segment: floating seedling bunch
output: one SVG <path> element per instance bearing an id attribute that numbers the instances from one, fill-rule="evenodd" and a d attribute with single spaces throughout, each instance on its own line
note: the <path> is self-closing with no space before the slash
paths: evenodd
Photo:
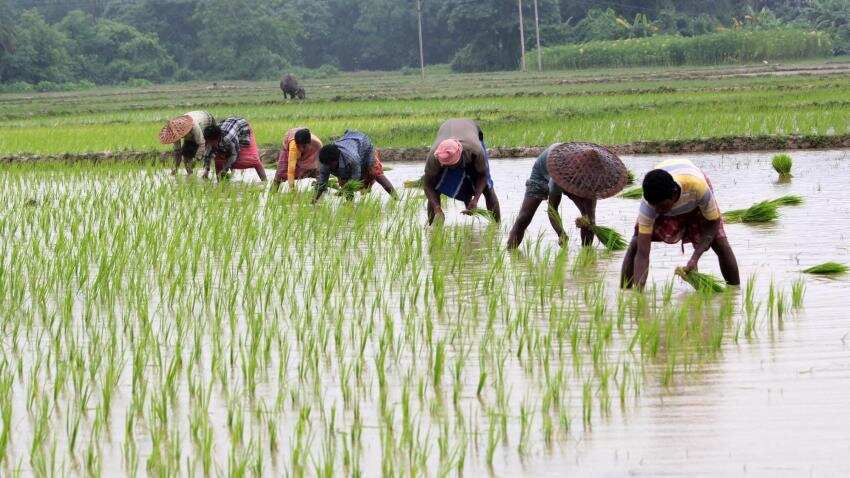
<path id="1" fill-rule="evenodd" d="M 672 288 L 612 296 L 602 275 L 607 258 L 590 247 L 577 252 L 529 239 L 517 254 L 505 253 L 503 231 L 479 221 L 425 228 L 421 199 L 403 194 L 398 201 L 367 193 L 350 202 L 332 197 L 312 206 L 312 192 L 274 195 L 238 181 L 217 185 L 196 181 L 173 181 L 153 165 L 46 165 L 26 168 L 6 165 L 0 181 L 3 241 L 0 245 L 0 347 L 0 475 L 20 465 L 39 475 L 273 475 L 478 474 L 514 459 L 533 459 L 543 450 L 557 450 L 613 414 L 627 413 L 648 383 L 671 384 L 720 352 L 724 337 L 752 316 L 754 332 L 770 323 L 753 293 L 746 312 L 736 310 L 724 295 L 672 295 Z M 21 207 L 28 197 L 38 197 L 35 207 Z"/>
<path id="2" fill-rule="evenodd" d="M 774 170 L 778 173 L 780 181 L 786 181 L 792 178 L 791 170 L 793 165 L 793 161 L 790 155 L 786 154 L 780 154 L 774 156 L 772 159 L 771 164 Z"/>

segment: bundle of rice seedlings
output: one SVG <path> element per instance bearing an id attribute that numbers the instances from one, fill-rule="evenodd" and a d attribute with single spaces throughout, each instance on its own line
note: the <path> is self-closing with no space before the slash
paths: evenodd
<path id="1" fill-rule="evenodd" d="M 729 223 L 765 223 L 775 221 L 779 216 L 777 205 L 770 201 L 761 201 L 746 209 L 741 209 L 729 211 L 723 214 L 724 220 Z"/>
<path id="2" fill-rule="evenodd" d="M 408 180 L 403 183 L 404 188 L 413 189 L 423 188 L 423 182 L 424 178 L 421 177 L 415 180 Z"/>
<path id="3" fill-rule="evenodd" d="M 786 195 L 770 201 L 773 204 L 777 206 L 797 206 L 803 204 L 804 200 L 801 196 L 797 195 Z"/>
<path id="4" fill-rule="evenodd" d="M 791 170 L 793 163 L 792 159 L 789 155 L 785 154 L 780 154 L 772 157 L 772 166 L 779 175 L 780 179 L 788 179 L 792 177 Z"/>
<path id="5" fill-rule="evenodd" d="M 697 271 L 687 271 L 682 266 L 676 269 L 675 274 L 692 286 L 695 290 L 708 292 L 719 293 L 725 291 L 725 288 L 722 281 L 715 277 L 709 274 L 701 273 Z"/>
<path id="6" fill-rule="evenodd" d="M 495 220 L 492 212 L 486 209 L 482 208 L 475 208 L 471 210 L 465 210 L 461 213 L 469 216 L 478 217 L 491 221 Z"/>
<path id="7" fill-rule="evenodd" d="M 627 185 L 632 185 L 636 182 L 636 177 L 634 173 L 630 170 L 628 170 L 627 173 Z"/>
<path id="8" fill-rule="evenodd" d="M 638 186 L 629 189 L 623 192 L 619 196 L 620 198 L 631 199 L 643 199 L 643 191 L 642 187 Z"/>
<path id="9" fill-rule="evenodd" d="M 834 275 L 843 274 L 849 271 L 850 267 L 840 263 L 834 262 L 828 262 L 803 270 L 804 273 L 822 275 Z"/>
<path id="10" fill-rule="evenodd" d="M 327 183 L 328 188 L 336 190 L 338 195 L 349 199 L 353 198 L 355 193 L 364 189 L 364 183 L 359 180 L 350 180 L 343 186 L 340 185 L 338 179 L 332 176 Z"/>
<path id="11" fill-rule="evenodd" d="M 611 228 L 594 224 L 593 224 L 585 217 L 581 217 L 576 220 L 576 225 L 582 228 L 590 229 L 593 233 L 606 248 L 611 251 L 619 251 L 624 250 L 628 247 L 628 243 L 624 239 L 617 231 Z"/>

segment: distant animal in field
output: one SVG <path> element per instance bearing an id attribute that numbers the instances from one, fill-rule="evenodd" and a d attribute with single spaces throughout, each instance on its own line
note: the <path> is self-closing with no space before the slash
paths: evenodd
<path id="1" fill-rule="evenodd" d="M 280 83 L 280 88 L 284 95 L 284 98 L 299 99 L 301 100 L 306 99 L 306 92 L 304 88 L 299 85 L 297 79 L 290 74 L 286 74 L 282 79 Z"/>

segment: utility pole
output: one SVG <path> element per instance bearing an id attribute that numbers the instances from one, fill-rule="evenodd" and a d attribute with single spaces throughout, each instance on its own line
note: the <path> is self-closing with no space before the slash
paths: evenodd
<path id="1" fill-rule="evenodd" d="M 424 49 L 423 45 L 422 22 L 422 13 L 421 0 L 417 0 L 418 26 L 419 51 L 420 59 L 420 65 L 421 75 L 424 80 L 425 77 Z"/>
<path id="2" fill-rule="evenodd" d="M 521 53 L 521 68 L 523 72 L 527 71 L 525 48 L 524 25 L 523 21 L 522 0 L 518 0 L 519 24 L 520 31 Z"/>
<path id="3" fill-rule="evenodd" d="M 542 56 L 540 36 L 539 18 L 538 7 L 538 0 L 534 0 L 535 29 L 536 31 L 536 43 L 538 66 L 538 71 L 542 72 L 543 70 Z"/>

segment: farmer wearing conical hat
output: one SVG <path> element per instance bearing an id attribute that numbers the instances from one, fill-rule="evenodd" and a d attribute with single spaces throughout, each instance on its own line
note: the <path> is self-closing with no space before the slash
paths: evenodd
<path id="1" fill-rule="evenodd" d="M 694 250 L 685 270 L 696 270 L 701 256 L 710 248 L 717 254 L 723 276 L 729 285 L 740 285 L 740 280 L 737 262 L 726 235 L 720 210 L 717 203 L 711 183 L 702 171 L 687 159 L 672 159 L 659 164 L 645 176 L 643 183 L 644 198 L 641 205 L 633 239 L 623 262 L 621 282 L 624 287 L 643 288 L 647 280 L 651 242 L 665 242 L 670 244 L 691 242 L 694 246 Z"/>
<path id="2" fill-rule="evenodd" d="M 620 159 L 613 153 L 601 146 L 588 143 L 556 143 L 544 151 L 534 163 L 530 177 L 526 183 L 525 197 L 518 216 L 508 237 L 508 248 L 513 249 L 517 248 L 523 240 L 525 232 L 539 206 L 544 200 L 548 200 L 550 222 L 559 238 L 559 244 L 565 245 L 567 237 L 557 211 L 563 195 L 567 196 L 577 207 L 583 217 L 587 218 L 590 224 L 595 224 L 595 217 L 597 200 L 611 197 L 621 191 L 628 181 L 628 171 Z M 594 233 L 583 222 L 579 222 L 583 246 L 589 246 L 593 243 Z"/>
<path id="3" fill-rule="evenodd" d="M 396 192 L 392 184 L 384 174 L 380 156 L 369 137 L 362 132 L 349 130 L 339 139 L 321 148 L 319 155 L 319 174 L 316 186 L 316 192 L 313 202 L 318 201 L 327 189 L 329 180 L 332 175 L 338 178 L 340 185 L 344 186 L 350 181 L 361 181 L 364 191 L 368 191 L 377 181 L 392 197 L 396 197 Z"/>
<path id="4" fill-rule="evenodd" d="M 444 213 L 441 206 L 440 194 L 463 202 L 466 207 L 463 214 L 470 214 L 477 208 L 478 202 L 483 194 L 488 209 L 496 221 L 500 221 L 500 207 L 490 172 L 489 158 L 484 141 L 484 135 L 477 123 L 468 119 L 453 119 L 445 122 L 438 131 L 436 139 L 426 160 L 423 187 L 427 200 L 428 223 L 433 223 L 435 219 L 444 221 Z"/>
<path id="5" fill-rule="evenodd" d="M 215 160 L 216 172 L 221 180 L 230 170 L 254 169 L 262 182 L 266 180 L 266 174 L 259 155 L 259 151 L 253 130 L 245 119 L 240 117 L 227 118 L 219 125 L 210 126 L 204 129 L 204 137 L 208 146 L 204 159 L 204 178 L 208 177 L 212 160 Z"/>
<path id="6" fill-rule="evenodd" d="M 296 179 L 314 178 L 318 176 L 318 155 L 323 146 L 319 138 L 311 133 L 309 129 L 302 127 L 289 129 L 284 138 L 279 155 L 277 169 L 272 188 L 277 191 L 281 183 L 286 179 L 290 190 L 294 190 Z"/>
<path id="7" fill-rule="evenodd" d="M 181 116 L 170 120 L 160 131 L 159 138 L 161 144 L 173 144 L 174 167 L 171 174 L 176 174 L 181 162 L 185 164 L 186 172 L 191 175 L 195 158 L 199 152 L 204 153 L 206 146 L 203 132 L 206 127 L 215 125 L 215 120 L 210 113 L 203 111 L 193 111 Z"/>

